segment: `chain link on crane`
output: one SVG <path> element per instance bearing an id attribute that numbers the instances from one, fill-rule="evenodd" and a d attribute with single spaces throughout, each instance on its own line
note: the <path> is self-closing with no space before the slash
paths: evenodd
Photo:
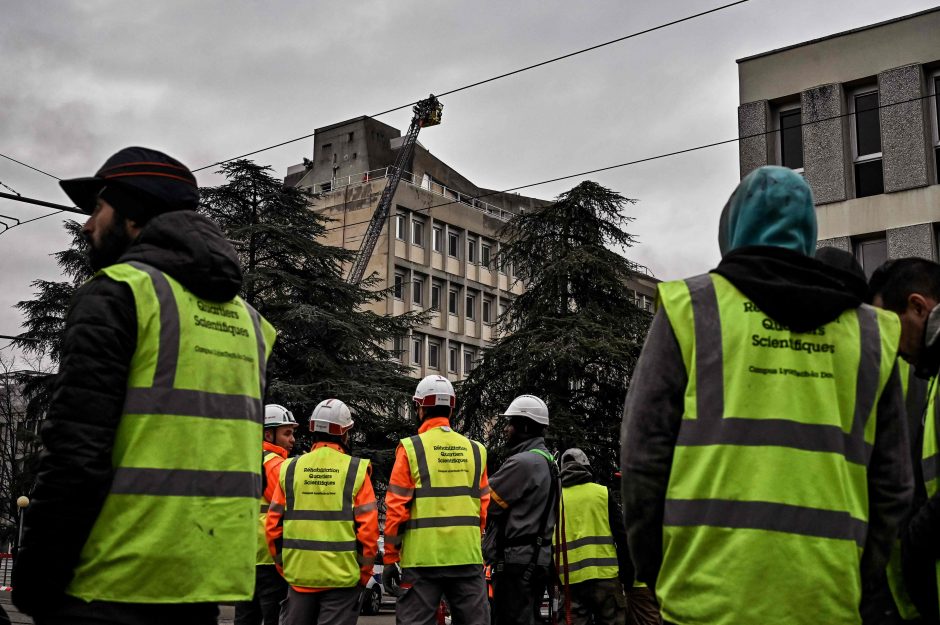
<path id="1" fill-rule="evenodd" d="M 395 162 L 388 174 L 388 179 L 376 209 L 368 225 L 357 255 L 349 270 L 346 282 L 355 284 L 361 281 L 379 238 L 388 218 L 392 201 L 404 170 L 411 158 L 421 128 L 440 124 L 443 106 L 435 96 L 430 97 L 417 103 L 413 108 L 414 116 L 397 155 Z"/>

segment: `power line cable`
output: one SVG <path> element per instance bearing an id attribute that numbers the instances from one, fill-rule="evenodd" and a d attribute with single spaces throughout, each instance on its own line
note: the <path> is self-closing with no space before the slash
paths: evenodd
<path id="1" fill-rule="evenodd" d="M 0 181 L 0 187 L 2 187 L 10 191 L 16 195 L 18 196 L 22 195 L 20 193 L 11 187 Z"/>
<path id="2" fill-rule="evenodd" d="M 611 40 L 520 68 L 440 93 L 436 97 L 442 97 L 463 91 L 537 68 L 640 36 L 730 8 L 751 1 L 749 0 L 737 0 L 730 3 L 636 32 Z M 220 161 L 192 170 L 198 172 L 209 168 L 296 142 L 313 137 L 315 133 L 311 133 Z M 376 118 L 411 107 L 419 102 L 416 101 L 370 115 L 369 117 Z M 331 127 L 334 129 L 349 125 L 355 122 L 351 120 Z"/>
<path id="3" fill-rule="evenodd" d="M 607 166 L 518 186 L 498 191 L 494 191 L 474 196 L 468 196 L 467 200 L 477 200 L 499 194 L 506 193 L 587 175 L 658 160 L 728 144 L 781 132 L 781 128 L 771 130 L 713 142 L 696 146 Z M 877 110 L 920 101 L 936 97 L 935 93 L 921 96 L 888 104 L 880 104 L 867 110 Z M 850 112 L 801 123 L 793 128 L 813 125 L 853 116 L 856 112 Z M 427 212 L 433 209 L 457 203 L 467 204 L 460 200 L 451 200 L 446 202 L 412 210 L 414 213 Z M 324 229 L 328 232 L 371 222 L 371 218 L 368 220 L 349 223 Z"/>
<path id="4" fill-rule="evenodd" d="M 56 180 L 61 180 L 61 178 L 38 168 L 18 160 L 9 156 L 5 154 L 0 153 L 0 157 L 4 158 L 18 164 L 28 168 L 39 173 L 43 174 Z"/>

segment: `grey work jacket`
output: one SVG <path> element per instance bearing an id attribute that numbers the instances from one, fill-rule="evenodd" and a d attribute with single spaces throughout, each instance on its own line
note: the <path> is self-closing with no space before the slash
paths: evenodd
<path id="1" fill-rule="evenodd" d="M 549 453 L 541 436 L 523 442 L 510 450 L 513 454 L 488 481 L 492 494 L 488 510 L 487 529 L 483 545 L 484 559 L 489 563 L 497 562 L 499 534 L 504 532 L 506 539 L 537 534 L 545 505 L 551 506 L 542 548 L 537 561 L 537 565 L 548 566 L 551 562 L 551 539 L 556 521 L 557 499 L 560 486 L 556 487 L 554 500 L 549 501 L 552 476 L 546 458 L 530 450 L 536 449 Z M 535 545 L 505 547 L 503 562 L 513 564 L 528 564 L 531 560 Z"/>

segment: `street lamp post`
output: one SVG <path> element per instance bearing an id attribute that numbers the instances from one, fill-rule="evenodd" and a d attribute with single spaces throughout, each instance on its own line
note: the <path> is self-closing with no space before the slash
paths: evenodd
<path id="1" fill-rule="evenodd" d="M 17 552 L 22 541 L 23 527 L 23 519 L 25 508 L 29 505 L 30 501 L 27 496 L 20 496 L 16 501 L 19 511 L 18 535 L 16 544 Z"/>

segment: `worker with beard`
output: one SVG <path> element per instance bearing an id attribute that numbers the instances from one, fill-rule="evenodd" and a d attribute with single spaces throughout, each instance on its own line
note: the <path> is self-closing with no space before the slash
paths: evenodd
<path id="1" fill-rule="evenodd" d="M 262 433 L 266 364 L 276 334 L 272 326 L 238 296 L 243 277 L 235 250 L 214 222 L 196 213 L 200 195 L 193 173 L 177 160 L 150 148 L 130 147 L 115 153 L 93 177 L 63 180 L 60 185 L 79 208 L 91 215 L 83 227 L 95 276 L 76 291 L 65 322 L 59 366 L 42 435 L 44 448 L 29 509 L 25 513 L 23 542 L 14 567 L 14 603 L 39 625 L 74 623 L 207 625 L 217 620 L 218 603 L 250 600 L 254 588 L 260 470 L 257 445 Z"/>
<path id="2" fill-rule="evenodd" d="M 785 167 L 760 167 L 742 180 L 722 212 L 718 230 L 722 260 L 712 273 L 659 285 L 659 307 L 632 378 L 625 406 L 621 440 L 622 491 L 628 544 L 638 580 L 656 592 L 664 621 L 675 625 L 808 622 L 858 624 L 862 588 L 883 573 L 899 522 L 908 508 L 912 485 L 901 385 L 895 364 L 901 329 L 896 315 L 870 307 L 816 258 L 816 215 L 810 188 L 800 175 Z"/>

